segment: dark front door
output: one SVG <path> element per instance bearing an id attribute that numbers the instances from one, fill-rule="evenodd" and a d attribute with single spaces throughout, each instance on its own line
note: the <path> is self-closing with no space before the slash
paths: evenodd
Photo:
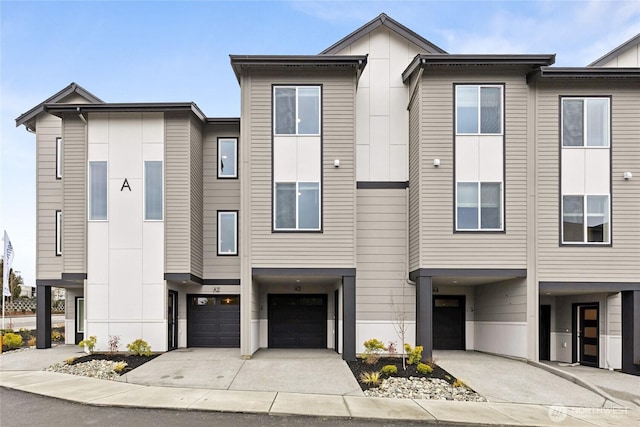
<path id="1" fill-rule="evenodd" d="M 551 305 L 540 305 L 539 312 L 539 360 L 550 360 L 550 352 L 551 332 L 550 330 L 551 326 Z"/>
<path id="2" fill-rule="evenodd" d="M 226 347 L 235 348 L 240 346 L 240 297 L 236 295 L 187 295 L 187 347 Z"/>
<path id="3" fill-rule="evenodd" d="M 303 294 L 287 295 L 269 294 L 268 299 L 269 310 L 268 315 L 268 347 L 273 348 L 327 348 L 327 295 L 309 295 Z"/>
<path id="4" fill-rule="evenodd" d="M 578 309 L 578 318 L 579 322 L 578 337 L 578 342 L 580 358 L 580 363 L 583 365 L 597 367 L 599 366 L 599 328 L 598 324 L 599 320 L 598 305 L 580 305 Z"/>
<path id="5" fill-rule="evenodd" d="M 178 333 L 178 307 L 177 303 L 178 299 L 178 294 L 174 291 L 169 291 L 168 296 L 168 349 L 171 350 L 177 348 L 178 345 L 177 341 Z"/>
<path id="6" fill-rule="evenodd" d="M 465 296 L 444 296 L 440 295 L 433 297 L 433 348 L 445 350 L 465 350 Z"/>

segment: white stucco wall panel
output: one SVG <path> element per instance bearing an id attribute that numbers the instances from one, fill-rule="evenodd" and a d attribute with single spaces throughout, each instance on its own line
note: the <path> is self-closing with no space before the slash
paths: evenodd
<path id="1" fill-rule="evenodd" d="M 610 153 L 609 149 L 586 149 L 585 152 L 584 168 L 587 172 L 585 175 L 585 188 L 587 194 L 609 194 L 610 190 Z"/>
<path id="2" fill-rule="evenodd" d="M 109 249 L 129 249 L 133 248 L 142 249 L 142 211 L 143 183 L 142 179 L 128 179 L 128 183 L 131 188 L 130 192 L 128 188 L 122 188 L 123 184 L 123 179 L 109 179 Z"/>
<path id="3" fill-rule="evenodd" d="M 142 118 L 142 143 L 164 143 L 164 113 L 160 112 L 155 112 L 151 113 L 143 113 Z"/>
<path id="4" fill-rule="evenodd" d="M 134 320 L 142 318 L 142 272 L 140 267 L 142 264 L 142 254 L 140 249 L 113 249 L 110 251 L 109 282 L 109 319 Z"/>
<path id="5" fill-rule="evenodd" d="M 523 358 L 527 357 L 527 326 L 526 322 L 502 322 L 476 321 L 474 327 L 475 336 L 474 341 L 475 350 Z"/>
<path id="6" fill-rule="evenodd" d="M 87 256 L 87 284 L 102 283 L 109 283 L 109 253 L 108 249 L 109 235 L 109 222 L 89 222 L 87 226 L 87 232 L 88 236 L 87 243 L 87 251 L 90 256 Z"/>
<path id="7" fill-rule="evenodd" d="M 109 139 L 109 113 L 89 113 L 88 118 L 87 133 L 89 144 L 108 143 Z"/>
<path id="8" fill-rule="evenodd" d="M 574 148 L 569 149 L 563 149 L 561 154 L 562 158 L 562 194 L 573 194 L 577 195 L 581 194 L 585 194 L 585 158 L 584 149 Z"/>

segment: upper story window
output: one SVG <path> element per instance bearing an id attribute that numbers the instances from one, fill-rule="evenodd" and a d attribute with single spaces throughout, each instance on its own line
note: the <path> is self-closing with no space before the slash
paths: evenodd
<path id="1" fill-rule="evenodd" d="M 608 147 L 610 136 L 610 99 L 606 97 L 563 97 L 562 102 L 562 147 Z"/>
<path id="2" fill-rule="evenodd" d="M 610 207 L 608 195 L 563 195 L 562 200 L 562 243 L 610 243 Z"/>
<path id="3" fill-rule="evenodd" d="M 472 231 L 479 230 L 502 231 L 502 183 L 478 182 L 457 182 L 456 221 L 456 229 L 459 231 Z"/>
<path id="4" fill-rule="evenodd" d="M 320 107 L 321 103 L 320 86 L 275 86 L 274 91 L 274 131 L 275 135 L 320 135 Z"/>
<path id="5" fill-rule="evenodd" d="M 237 178 L 237 166 L 238 162 L 237 155 L 237 138 L 218 138 L 218 171 L 217 178 Z"/>
<path id="6" fill-rule="evenodd" d="M 144 220 L 163 221 L 163 161 L 144 161 Z"/>
<path id="7" fill-rule="evenodd" d="M 275 185 L 275 199 L 274 230 L 320 230 L 320 182 L 277 182 Z"/>
<path id="8" fill-rule="evenodd" d="M 108 218 L 108 192 L 107 169 L 107 161 L 90 161 L 89 164 L 89 220 L 93 221 L 97 221 L 101 220 L 106 221 Z"/>
<path id="9" fill-rule="evenodd" d="M 238 231 L 237 228 L 237 211 L 218 211 L 217 224 L 217 255 L 238 255 L 237 242 Z"/>
<path id="10" fill-rule="evenodd" d="M 56 210 L 56 243 L 55 252 L 56 256 L 61 256 L 62 254 L 62 214 L 61 210 Z"/>
<path id="11" fill-rule="evenodd" d="M 62 177 L 62 138 L 58 137 L 57 139 L 56 137 L 56 179 L 61 179 Z"/>
<path id="12" fill-rule="evenodd" d="M 488 134 L 497 135 L 502 134 L 503 100 L 502 92 L 504 87 L 500 85 L 456 85 L 455 97 L 456 109 L 456 134 Z"/>

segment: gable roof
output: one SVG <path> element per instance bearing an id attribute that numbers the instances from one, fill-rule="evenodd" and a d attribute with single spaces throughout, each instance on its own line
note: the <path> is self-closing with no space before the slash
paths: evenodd
<path id="1" fill-rule="evenodd" d="M 589 67 L 599 67 L 604 65 L 614 58 L 620 55 L 629 49 L 640 43 L 640 33 L 635 36 L 593 62 L 586 66 Z"/>
<path id="2" fill-rule="evenodd" d="M 86 99 L 90 103 L 105 103 L 100 99 L 73 81 L 71 84 L 36 106 L 16 118 L 16 128 L 24 124 L 27 129 L 33 131 L 35 130 L 35 120 L 36 116 L 43 112 L 45 108 L 45 104 L 53 104 L 58 103 L 69 96 L 75 93 Z"/>
<path id="3" fill-rule="evenodd" d="M 446 54 L 447 52 L 442 49 L 393 19 L 384 13 L 381 13 L 380 15 L 334 44 L 320 53 L 320 55 L 336 54 L 342 50 L 347 46 L 353 43 L 381 26 L 385 26 L 399 35 L 410 41 L 426 51 L 428 53 L 437 53 Z"/>

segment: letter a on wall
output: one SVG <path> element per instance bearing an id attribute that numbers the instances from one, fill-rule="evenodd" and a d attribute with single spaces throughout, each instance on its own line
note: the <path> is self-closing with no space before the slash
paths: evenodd
<path id="1" fill-rule="evenodd" d="M 126 188 L 128 188 L 130 192 L 131 190 L 131 188 L 128 182 L 127 178 L 125 178 L 121 188 L 121 192 L 122 191 Z"/>

